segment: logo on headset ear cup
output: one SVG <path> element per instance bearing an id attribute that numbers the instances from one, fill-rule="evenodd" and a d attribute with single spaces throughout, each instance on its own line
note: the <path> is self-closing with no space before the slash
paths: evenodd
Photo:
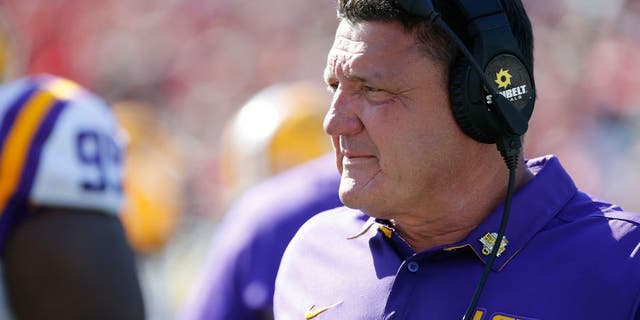
<path id="1" fill-rule="evenodd" d="M 497 138 L 501 131 L 498 120 L 489 108 L 485 105 L 483 96 L 485 91 L 482 85 L 480 78 L 472 71 L 469 63 L 465 57 L 458 57 L 451 68 L 449 84 L 449 93 L 452 112 L 457 123 L 463 132 L 475 140 L 483 143 L 492 144 L 496 142 Z"/>
<path id="2" fill-rule="evenodd" d="M 535 92 L 530 73 L 523 63 L 515 56 L 511 54 L 499 54 L 488 62 L 485 68 L 485 73 L 489 78 L 497 91 L 506 98 L 515 109 L 528 119 L 530 119 L 533 108 L 533 102 L 535 98 Z M 489 93 L 485 91 L 487 103 L 491 103 L 491 97 Z"/>
<path id="3" fill-rule="evenodd" d="M 449 86 L 449 91 L 452 111 L 457 123 L 466 134 L 479 142 L 491 144 L 496 142 L 501 135 L 508 134 L 509 121 L 516 121 L 508 117 L 504 119 L 499 117 L 492 107 L 494 97 L 489 92 L 481 79 L 474 71 L 466 58 L 460 56 L 451 68 Z M 524 65 L 516 56 L 509 54 L 500 54 L 489 61 L 485 68 L 485 73 L 496 91 L 510 102 L 510 108 L 515 108 L 526 120 L 530 119 L 533 109 L 533 105 L 535 98 L 535 90 L 528 71 Z"/>

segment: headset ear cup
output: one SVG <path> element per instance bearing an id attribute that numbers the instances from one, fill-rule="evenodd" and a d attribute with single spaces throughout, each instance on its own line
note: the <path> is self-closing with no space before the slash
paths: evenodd
<path id="1" fill-rule="evenodd" d="M 469 94 L 468 90 L 469 86 L 469 74 L 471 67 L 467 60 L 463 57 L 458 57 L 451 68 L 449 84 L 449 94 L 452 112 L 456 121 L 463 132 L 475 140 L 483 143 L 487 143 L 491 144 L 496 142 L 496 136 L 484 130 L 482 124 L 486 121 L 472 112 L 472 106 L 469 100 Z M 486 112 L 484 107 L 482 112 Z M 478 83 L 479 88 L 482 86 Z"/>

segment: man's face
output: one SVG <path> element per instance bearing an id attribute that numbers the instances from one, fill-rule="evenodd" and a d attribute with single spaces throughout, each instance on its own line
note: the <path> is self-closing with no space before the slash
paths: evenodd
<path id="1" fill-rule="evenodd" d="M 464 150 L 474 142 L 461 132 L 451 114 L 443 67 L 419 51 L 413 36 L 406 33 L 398 23 L 364 22 L 353 24 L 342 20 L 337 30 L 334 43 L 328 55 L 324 79 L 333 91 L 332 103 L 324 121 L 324 129 L 331 137 L 335 151 L 338 168 L 341 174 L 340 197 L 347 206 L 360 209 L 375 217 L 388 219 L 429 207 L 429 202 L 441 193 L 439 186 L 449 183 L 460 163 L 470 162 Z"/>

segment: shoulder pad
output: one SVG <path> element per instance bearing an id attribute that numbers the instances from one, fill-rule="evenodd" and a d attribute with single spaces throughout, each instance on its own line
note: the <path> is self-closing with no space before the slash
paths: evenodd
<path id="1" fill-rule="evenodd" d="M 124 144 L 123 134 L 108 105 L 102 100 L 69 80 L 47 75 L 26 78 L 0 86 L 0 183 L 0 207 L 4 212 L 25 203 L 43 206 L 85 209 L 115 213 L 119 211 L 122 200 L 122 163 Z"/>

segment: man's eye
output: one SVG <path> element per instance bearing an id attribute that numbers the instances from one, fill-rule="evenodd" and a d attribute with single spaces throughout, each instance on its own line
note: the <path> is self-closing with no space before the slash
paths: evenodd
<path id="1" fill-rule="evenodd" d="M 383 89 L 367 86 L 361 87 L 361 92 L 370 102 L 375 103 L 384 103 L 388 102 L 393 98 L 393 94 Z"/>
<path id="2" fill-rule="evenodd" d="M 336 91 L 338 87 L 338 83 L 329 83 L 327 86 L 327 90 L 331 93 L 335 93 L 335 91 Z"/>
<path id="3" fill-rule="evenodd" d="M 367 92 L 378 92 L 382 90 L 375 88 L 368 86 L 363 86 L 363 90 Z"/>

